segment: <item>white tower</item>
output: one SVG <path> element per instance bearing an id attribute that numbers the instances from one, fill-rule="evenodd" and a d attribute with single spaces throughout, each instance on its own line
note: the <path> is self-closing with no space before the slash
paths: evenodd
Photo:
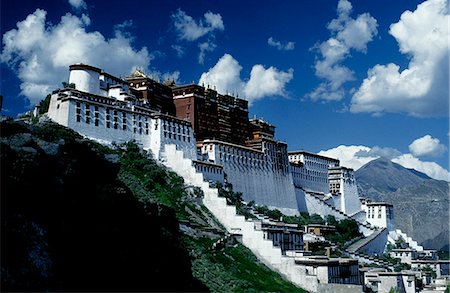
<path id="1" fill-rule="evenodd" d="M 70 71 L 69 84 L 75 84 L 75 89 L 80 91 L 89 93 L 97 95 L 102 95 L 100 88 L 100 79 L 101 69 L 92 66 L 79 63 L 79 64 L 70 65 Z"/>

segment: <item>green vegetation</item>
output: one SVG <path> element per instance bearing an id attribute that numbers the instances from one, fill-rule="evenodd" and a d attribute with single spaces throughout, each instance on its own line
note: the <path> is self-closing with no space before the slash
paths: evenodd
<path id="1" fill-rule="evenodd" d="M 308 225 L 313 224 L 330 225 L 336 227 L 336 231 L 324 235 L 325 239 L 329 241 L 337 244 L 342 247 L 345 243 L 362 236 L 359 230 L 357 222 L 353 220 L 346 219 L 339 221 L 333 216 L 329 214 L 324 220 L 320 215 L 314 214 L 310 215 L 306 212 L 302 212 L 297 216 L 289 216 L 283 215 L 280 211 L 276 209 L 272 210 L 265 206 L 258 206 L 254 208 L 254 211 L 260 214 L 267 216 L 272 219 L 277 220 L 281 220 L 286 223 L 293 224 L 298 224 L 299 227 Z"/>
<path id="2" fill-rule="evenodd" d="M 270 209 L 266 206 L 263 205 L 259 205 L 255 207 L 254 210 L 256 213 L 264 215 L 274 220 L 275 220 L 279 221 L 283 215 L 278 209 Z"/>
<path id="3" fill-rule="evenodd" d="M 435 277 L 436 279 L 437 275 L 434 269 L 427 265 L 426 267 L 422 267 L 420 270 L 423 272 L 427 272 L 431 274 L 434 279 Z"/>
<path id="4" fill-rule="evenodd" d="M 400 262 L 402 261 L 398 258 L 393 258 L 388 254 L 390 253 L 385 253 L 377 257 L 381 260 L 390 263 L 394 267 L 394 271 L 397 272 L 399 272 L 403 270 L 410 270 L 411 268 L 412 267 L 408 264 Z"/>
<path id="5" fill-rule="evenodd" d="M 214 187 L 218 189 L 219 195 L 219 196 L 224 197 L 227 199 L 227 203 L 230 205 L 235 205 L 237 214 L 245 216 L 248 219 L 257 218 L 249 211 L 254 204 L 254 202 L 253 201 L 247 204 L 244 203 L 241 192 L 237 192 L 233 191 L 233 187 L 232 184 L 227 182 L 224 186 L 219 182 L 214 183 Z"/>
<path id="6" fill-rule="evenodd" d="M 440 260 L 448 260 L 450 259 L 450 255 L 449 251 L 438 250 L 437 253 Z"/>
<path id="7" fill-rule="evenodd" d="M 328 223 L 336 227 L 336 232 L 329 234 L 325 235 L 325 238 L 330 241 L 338 244 L 342 246 L 347 242 L 362 236 L 362 235 L 359 231 L 358 225 L 355 220 L 345 219 L 338 221 L 331 215 L 327 215 L 327 223 Z"/>
<path id="8" fill-rule="evenodd" d="M 39 104 L 39 114 L 43 114 L 48 112 L 49 107 L 50 103 L 51 96 L 49 93 Z"/>
<path id="9" fill-rule="evenodd" d="M 274 272 L 262 265 L 254 265 L 259 262 L 256 257 L 246 248 L 242 244 L 230 245 L 217 249 L 212 248 L 212 240 L 204 237 L 196 239 L 191 237 L 185 237 L 185 242 L 189 251 L 191 251 L 193 273 L 195 277 L 207 285 L 210 290 L 214 292 L 307 292 L 287 282 Z"/>

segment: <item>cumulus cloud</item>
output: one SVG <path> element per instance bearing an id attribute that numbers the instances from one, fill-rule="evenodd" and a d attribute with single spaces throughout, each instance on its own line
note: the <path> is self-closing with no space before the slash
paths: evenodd
<path id="1" fill-rule="evenodd" d="M 356 19 L 351 18 L 352 4 L 347 0 L 340 0 L 338 4 L 337 11 L 338 17 L 334 19 L 328 24 L 328 28 L 331 33 L 331 37 L 327 40 L 314 47 L 320 54 L 315 63 L 315 75 L 324 81 L 307 95 L 313 100 L 324 100 L 329 101 L 336 100 L 340 100 L 345 96 L 345 91 L 342 86 L 345 83 L 354 79 L 354 72 L 341 63 L 350 56 L 351 50 L 363 53 L 367 51 L 367 45 L 377 33 L 377 20 L 367 13 L 359 15 Z"/>
<path id="2" fill-rule="evenodd" d="M 172 14 L 171 18 L 178 33 L 178 37 L 183 40 L 194 41 L 207 34 L 212 32 L 216 30 L 223 31 L 224 29 L 224 24 L 221 15 L 218 13 L 216 14 L 209 11 L 204 14 L 204 18 L 197 21 L 180 9 L 178 9 L 176 13 Z"/>
<path id="3" fill-rule="evenodd" d="M 286 93 L 284 89 L 286 83 L 288 83 L 293 77 L 293 69 L 291 68 L 287 71 L 282 71 L 272 66 L 265 70 L 264 66 L 258 64 L 253 66 L 250 74 L 250 78 L 245 85 L 244 89 L 244 93 L 245 97 L 251 101 L 259 99 L 268 96 L 272 96 L 276 95 L 281 96 L 286 96 Z"/>
<path id="4" fill-rule="evenodd" d="M 198 55 L 198 60 L 199 64 L 204 64 L 206 52 L 210 52 L 214 51 L 217 46 L 212 42 L 208 41 L 206 42 L 200 43 L 198 46 L 200 50 L 199 57 Z"/>
<path id="5" fill-rule="evenodd" d="M 87 9 L 87 5 L 85 1 L 83 0 L 69 0 L 69 4 L 74 8 L 78 10 L 85 9 Z"/>
<path id="6" fill-rule="evenodd" d="M 426 135 L 422 137 L 415 140 L 409 145 L 409 149 L 412 154 L 417 157 L 424 156 L 429 156 L 436 157 L 441 155 L 448 149 L 442 144 L 441 144 L 439 139 L 431 137 L 430 135 Z"/>
<path id="7" fill-rule="evenodd" d="M 408 67 L 402 70 L 399 65 L 391 63 L 384 65 L 379 64 L 368 70 L 368 75 L 352 98 L 350 110 L 354 112 L 369 112 L 377 114 L 388 112 L 398 112 L 420 117 L 437 116 L 443 116 L 448 115 L 449 103 L 449 41 L 448 43 L 450 17 L 448 8 L 449 4 L 447 0 L 429 0 L 418 5 L 414 12 L 405 11 L 398 22 L 391 25 L 389 32 L 397 41 L 401 53 L 407 55 L 410 60 Z"/>
<path id="8" fill-rule="evenodd" d="M 266 69 L 263 65 L 257 64 L 252 67 L 249 80 L 244 82 L 239 75 L 243 67 L 231 55 L 226 54 L 220 58 L 215 66 L 209 69 L 209 71 L 202 74 L 198 83 L 217 87 L 216 88 L 219 93 L 243 93 L 246 99 L 250 102 L 269 96 L 286 96 L 285 86 L 293 77 L 293 68 L 286 71 L 281 71 L 274 67 L 270 67 Z"/>
<path id="9" fill-rule="evenodd" d="M 28 15 L 26 19 L 17 23 L 17 28 L 7 31 L 3 36 L 3 49 L 0 56 L 0 60 L 16 71 L 21 83 L 21 94 L 28 98 L 32 105 L 37 103 L 52 90 L 60 86 L 62 81 L 67 81 L 68 75 L 68 65 L 80 62 L 99 67 L 112 74 L 119 75 L 130 73 L 135 67 L 147 69 L 152 58 L 145 46 L 138 51 L 131 46 L 132 38 L 117 30 L 113 38 L 107 39 L 98 31 L 90 32 L 86 30 L 90 23 L 90 18 L 86 15 L 78 17 L 68 13 L 62 17 L 59 23 L 52 25 L 46 22 L 46 10 L 38 9 L 33 13 Z"/>
<path id="10" fill-rule="evenodd" d="M 337 147 L 327 150 L 320 151 L 318 154 L 324 156 L 334 158 L 340 160 L 340 165 L 356 170 L 365 164 L 377 158 L 377 156 L 358 156 L 357 153 L 365 152 L 367 154 L 372 150 L 369 147 L 360 145 L 358 146 L 349 146 L 341 145 Z"/>
<path id="11" fill-rule="evenodd" d="M 356 170 L 365 164 L 380 157 L 384 157 L 389 159 L 393 162 L 399 164 L 405 168 L 414 169 L 425 174 L 434 179 L 450 181 L 450 172 L 441 166 L 434 162 L 423 161 L 417 158 L 412 154 L 403 154 L 398 150 L 391 148 L 385 148 L 376 146 L 372 148 L 360 145 L 358 146 L 348 146 L 343 145 L 317 153 L 321 155 L 334 158 L 340 160 L 341 165 Z"/>
<path id="12" fill-rule="evenodd" d="M 290 50 L 294 50 L 295 46 L 295 42 L 289 41 L 285 43 L 278 41 L 272 37 L 270 37 L 267 42 L 268 42 L 268 46 L 269 45 L 276 48 L 276 49 L 281 50 L 287 51 Z"/>
<path id="13" fill-rule="evenodd" d="M 405 154 L 391 160 L 392 161 L 403 166 L 403 167 L 417 170 L 418 171 L 424 173 L 430 177 L 435 179 L 440 180 L 450 181 L 450 175 L 449 171 L 445 169 L 436 163 L 434 162 L 430 162 L 422 161 L 415 157 L 411 154 Z"/>

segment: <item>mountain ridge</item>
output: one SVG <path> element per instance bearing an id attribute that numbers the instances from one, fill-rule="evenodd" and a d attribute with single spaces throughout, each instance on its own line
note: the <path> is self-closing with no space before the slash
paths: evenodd
<path id="1" fill-rule="evenodd" d="M 376 201 L 384 201 L 394 205 L 394 211 L 396 227 L 411 236 L 420 243 L 425 245 L 428 248 L 448 250 L 449 220 L 448 210 L 449 200 L 448 196 L 449 192 L 449 187 L 448 182 L 440 180 L 436 180 L 414 169 L 408 169 L 385 158 L 380 158 L 367 163 L 355 172 L 355 176 L 360 194 L 363 197 Z"/>

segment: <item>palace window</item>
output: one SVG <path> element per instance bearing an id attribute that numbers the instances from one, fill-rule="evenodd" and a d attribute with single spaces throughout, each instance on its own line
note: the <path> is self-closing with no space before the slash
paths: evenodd
<path id="1" fill-rule="evenodd" d="M 108 108 L 106 108 L 106 127 L 109 128 L 110 128 L 111 124 L 110 126 L 110 109 Z"/>
<path id="2" fill-rule="evenodd" d="M 114 121 L 113 125 L 114 129 L 118 129 L 118 114 L 117 110 L 114 110 Z"/>
<path id="3" fill-rule="evenodd" d="M 82 103 L 78 102 L 76 104 L 76 121 L 79 122 L 81 121 L 81 104 Z"/>
<path id="4" fill-rule="evenodd" d="M 126 113 L 122 113 L 122 129 L 125 130 L 127 129 L 127 125 L 126 127 L 127 122 L 126 117 Z"/>
<path id="5" fill-rule="evenodd" d="M 95 106 L 94 111 L 94 119 L 95 117 L 94 122 L 95 126 L 99 126 L 99 107 L 97 106 Z"/>
<path id="6" fill-rule="evenodd" d="M 85 113 L 85 121 L 88 125 L 90 122 L 90 118 L 91 120 L 90 113 L 91 115 L 90 110 L 90 105 L 86 104 Z"/>

